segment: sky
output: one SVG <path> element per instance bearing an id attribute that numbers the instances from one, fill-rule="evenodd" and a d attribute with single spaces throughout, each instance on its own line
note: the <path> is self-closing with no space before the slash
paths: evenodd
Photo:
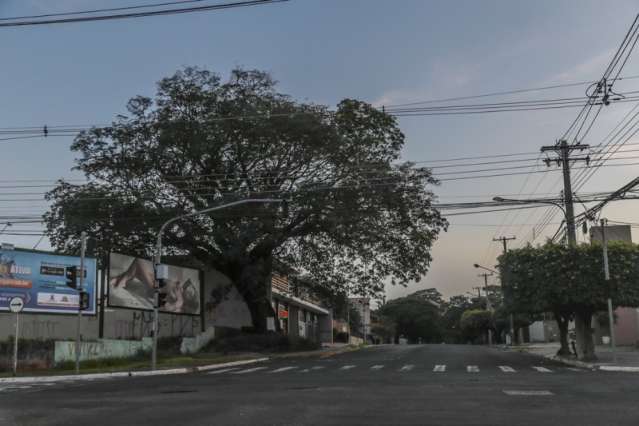
<path id="1" fill-rule="evenodd" d="M 636 1 L 540 0 L 536 1 L 316 0 L 294 0 L 284 3 L 223 11 L 128 20 L 0 29 L 0 127 L 106 124 L 125 110 L 127 100 L 136 95 L 153 96 L 156 82 L 184 66 L 197 65 L 226 75 L 235 66 L 268 70 L 280 83 L 280 90 L 302 100 L 334 106 L 343 98 L 357 98 L 379 106 L 599 79 L 638 11 Z M 578 113 L 576 109 L 399 118 L 399 124 L 406 137 L 402 160 L 421 162 L 461 157 L 533 152 L 556 141 Z M 531 230 L 548 209 L 540 209 L 449 217 L 450 227 L 436 242 L 430 272 L 418 283 L 386 289 L 390 299 L 424 288 L 435 287 L 446 296 L 465 293 L 481 283 L 473 263 L 493 267 L 502 245 L 491 240 L 502 235 L 518 237 L 510 246 L 518 247 L 531 240 Z M 75 177 L 70 137 L 0 142 L 0 180 L 7 185 L 20 179 L 51 179 Z M 496 195 L 558 194 L 560 188 L 558 172 L 443 182 L 434 189 L 441 202 L 489 200 Z M 154 0 L 0 0 L 0 18 L 14 16 L 152 3 Z M 0 216 L 41 213 L 46 206 L 37 187 L 32 195 L 13 195 L 14 190 L 4 188 L 0 201 Z M 601 168 L 579 191 L 613 191 L 636 176 L 637 166 Z M 606 106 L 584 143 L 598 145 L 634 103 Z M 604 215 L 612 220 L 634 222 L 639 211 L 636 201 L 623 201 L 604 208 Z M 583 96 L 583 86 L 485 100 L 492 101 Z M 0 235 L 0 240 L 22 247 L 33 247 L 39 238 Z M 634 54 L 621 75 L 639 75 L 639 53 Z M 535 243 L 554 233 L 561 218 L 557 214 Z M 637 90 L 639 80 L 620 81 L 619 90 Z M 41 229 L 41 225 L 20 225 L 18 229 Z M 50 246 L 45 238 L 37 248 L 49 250 Z"/>

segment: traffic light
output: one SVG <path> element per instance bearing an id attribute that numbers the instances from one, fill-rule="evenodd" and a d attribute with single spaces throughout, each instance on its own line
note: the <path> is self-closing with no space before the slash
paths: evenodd
<path id="1" fill-rule="evenodd" d="M 80 302 L 80 310 L 88 310 L 89 308 L 89 293 L 84 291 L 79 292 Z"/>
<path id="2" fill-rule="evenodd" d="M 66 285 L 71 288 L 76 289 L 77 289 L 78 267 L 76 266 L 68 266 L 65 270 Z"/>
<path id="3" fill-rule="evenodd" d="M 166 305 L 167 297 L 167 293 L 163 292 L 159 292 L 157 293 L 158 301 L 158 307 L 159 309 L 164 307 Z"/>

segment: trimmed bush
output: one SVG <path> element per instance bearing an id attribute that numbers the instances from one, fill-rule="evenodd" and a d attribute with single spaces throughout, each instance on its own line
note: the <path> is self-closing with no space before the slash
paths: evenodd
<path id="1" fill-rule="evenodd" d="M 212 341 L 203 351 L 213 351 L 226 354 L 236 352 L 282 352 L 312 350 L 320 348 L 319 343 L 304 338 L 288 336 L 276 333 L 268 333 L 266 334 L 243 334 L 235 336 L 218 338 Z"/>

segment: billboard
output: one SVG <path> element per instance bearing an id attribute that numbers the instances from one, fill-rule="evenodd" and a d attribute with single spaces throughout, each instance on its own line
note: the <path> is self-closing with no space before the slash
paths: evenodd
<path id="1" fill-rule="evenodd" d="M 0 249 L 0 311 L 9 311 L 10 298 L 17 297 L 23 298 L 24 304 L 23 313 L 57 313 L 76 314 L 78 310 L 79 296 L 77 290 L 66 286 L 66 267 L 77 266 L 79 271 L 80 258 L 76 257 L 43 252 L 25 251 L 19 249 L 13 250 Z M 89 308 L 82 313 L 89 314 L 96 314 L 96 260 L 92 258 L 85 258 L 85 277 L 83 287 L 89 294 Z"/>
<path id="2" fill-rule="evenodd" d="M 120 254 L 111 253 L 109 259 L 108 306 L 115 307 L 148 310 L 153 310 L 154 267 L 151 261 Z M 161 308 L 162 312 L 178 314 L 199 315 L 201 311 L 200 300 L 201 288 L 200 271 L 193 269 L 168 265 L 168 272 L 169 278 L 166 282 L 166 286 L 161 290 L 167 294 L 165 307 Z"/>

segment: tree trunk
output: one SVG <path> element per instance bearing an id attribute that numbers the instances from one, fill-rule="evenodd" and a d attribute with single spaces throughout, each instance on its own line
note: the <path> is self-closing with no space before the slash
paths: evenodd
<path id="1" fill-rule="evenodd" d="M 279 331 L 279 324 L 271 304 L 271 287 L 272 259 L 269 257 L 254 259 L 250 264 L 237 265 L 232 269 L 231 278 L 236 285 L 238 290 L 243 297 L 251 315 L 252 325 L 254 331 L 258 333 L 266 333 L 268 330 L 268 322 L 267 318 L 272 317 L 276 331 Z"/>
<path id="2" fill-rule="evenodd" d="M 577 351 L 578 359 L 587 362 L 596 360 L 592 326 L 592 311 L 588 310 L 582 310 L 575 313 L 575 328 L 577 344 Z"/>
<path id="3" fill-rule="evenodd" d="M 571 355 L 568 338 L 568 333 L 569 317 L 562 314 L 558 312 L 554 312 L 554 317 L 559 329 L 560 335 L 560 342 L 561 346 L 557 354 L 559 356 L 569 356 Z"/>

